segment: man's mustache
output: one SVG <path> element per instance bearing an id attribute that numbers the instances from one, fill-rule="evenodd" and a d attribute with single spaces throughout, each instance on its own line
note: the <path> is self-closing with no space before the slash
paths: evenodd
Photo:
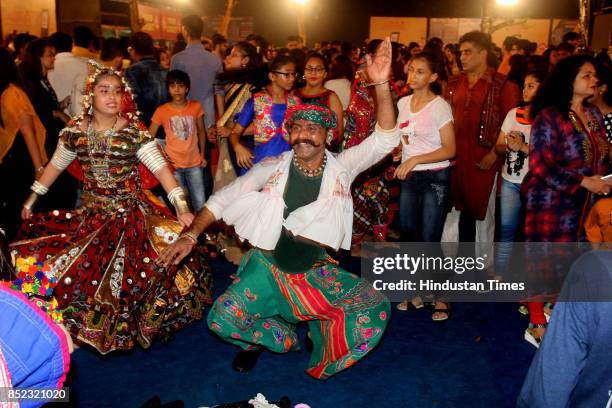
<path id="1" fill-rule="evenodd" d="M 303 139 L 296 139 L 291 145 L 292 147 L 300 143 L 305 143 L 309 144 L 314 147 L 320 147 L 321 145 L 322 144 L 317 144 L 311 140 L 309 139 L 305 139 L 301 138 Z"/>

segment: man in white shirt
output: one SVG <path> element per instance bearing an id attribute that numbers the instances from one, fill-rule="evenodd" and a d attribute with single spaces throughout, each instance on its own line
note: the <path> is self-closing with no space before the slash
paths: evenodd
<path id="1" fill-rule="evenodd" d="M 373 134 L 357 146 L 346 150 L 336 157 L 326 150 L 325 145 L 336 125 L 336 117 L 332 111 L 320 105 L 296 105 L 288 110 L 284 120 L 293 150 L 257 163 L 251 170 L 211 197 L 189 228 L 175 243 L 163 250 L 157 262 L 161 264 L 179 263 L 196 245 L 198 236 L 214 221 L 223 218 L 227 224 L 233 225 L 240 238 L 248 240 L 255 248 L 246 255 L 232 285 L 216 300 L 208 317 L 209 328 L 223 339 L 242 348 L 234 360 L 232 367 L 239 372 L 251 371 L 264 348 L 279 353 L 300 349 L 294 325 L 300 321 L 308 321 L 313 348 L 307 373 L 316 379 L 325 379 L 351 366 L 368 354 L 381 340 L 390 316 L 389 301 L 366 281 L 340 268 L 337 262 L 330 258 L 326 250 L 350 249 L 353 217 L 350 185 L 357 175 L 385 157 L 399 144 L 399 132 L 396 125 L 395 112 L 388 82 L 391 70 L 391 45 L 388 38 L 380 46 L 373 61 L 368 62 L 367 73 L 376 94 L 378 123 Z"/>
<path id="2" fill-rule="evenodd" d="M 78 57 L 72 54 L 72 39 L 70 35 L 60 32 L 55 32 L 49 38 L 56 51 L 54 70 L 49 71 L 48 78 L 52 86 L 56 93 L 58 100 L 62 102 L 69 97 L 69 103 L 68 107 L 65 111 L 71 118 L 80 115 L 82 108 L 82 100 L 85 88 L 87 75 L 87 60 L 82 57 Z"/>

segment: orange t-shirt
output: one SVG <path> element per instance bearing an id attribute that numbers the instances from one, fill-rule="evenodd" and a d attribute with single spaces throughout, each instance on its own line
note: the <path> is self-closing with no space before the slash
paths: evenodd
<path id="1" fill-rule="evenodd" d="M 189 100 L 185 107 L 178 109 L 174 107 L 169 102 L 158 107 L 154 113 L 151 122 L 164 128 L 166 135 L 166 152 L 173 165 L 177 168 L 187 168 L 199 166 L 202 162 L 198 141 L 198 134 L 196 122 L 202 119 L 205 113 L 199 101 Z"/>

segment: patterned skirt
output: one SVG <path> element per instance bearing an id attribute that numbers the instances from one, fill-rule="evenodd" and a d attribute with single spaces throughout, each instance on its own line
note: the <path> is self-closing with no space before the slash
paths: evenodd
<path id="1" fill-rule="evenodd" d="M 314 265 L 308 272 L 300 274 L 289 274 L 282 272 L 261 250 L 252 250 L 245 256 L 232 285 L 215 302 L 208 316 L 208 324 L 212 331 L 225 340 L 246 349 L 264 347 L 275 352 L 281 353 L 300 349 L 294 325 L 300 322 L 307 322 L 314 347 L 306 372 L 314 378 L 325 379 L 351 366 L 368 354 L 380 342 L 390 317 L 390 302 L 366 281 L 339 268 L 337 264 L 329 261 Z"/>
<path id="2" fill-rule="evenodd" d="M 32 257 L 49 264 L 49 278 L 58 282 L 53 293 L 63 311 L 64 324 L 76 342 L 92 345 L 102 355 L 115 350 L 133 349 L 136 341 L 147 349 L 157 337 L 166 337 L 193 321 L 201 319 L 205 305 L 212 303 L 212 276 L 208 266 L 195 255 L 177 267 L 163 268 L 155 264 L 158 253 L 177 238 L 182 228 L 180 224 L 172 219 L 166 208 L 158 206 L 142 193 L 137 200 L 124 204 L 113 212 L 99 205 L 96 210 L 90 208 L 37 214 L 22 226 L 20 240 L 11 245 L 12 252 L 19 257 Z"/>

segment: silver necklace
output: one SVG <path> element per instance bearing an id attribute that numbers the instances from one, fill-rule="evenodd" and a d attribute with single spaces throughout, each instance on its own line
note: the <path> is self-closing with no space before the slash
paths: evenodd
<path id="1" fill-rule="evenodd" d="M 113 183 L 109 167 L 110 148 L 112 144 L 110 139 L 114 133 L 118 118 L 117 116 L 112 127 L 104 131 L 95 131 L 93 124 L 93 119 L 89 122 L 87 130 L 88 150 L 91 166 L 91 174 L 96 181 L 99 187 L 106 188 L 112 187 L 114 183 Z M 104 151 L 102 157 L 97 156 Z"/>
<path id="2" fill-rule="evenodd" d="M 324 155 L 324 158 L 322 164 L 317 168 L 312 170 L 304 168 L 299 162 L 296 156 L 293 157 L 293 162 L 296 168 L 303 174 L 308 177 L 317 177 L 321 175 L 326 165 L 327 159 L 326 155 Z"/>

